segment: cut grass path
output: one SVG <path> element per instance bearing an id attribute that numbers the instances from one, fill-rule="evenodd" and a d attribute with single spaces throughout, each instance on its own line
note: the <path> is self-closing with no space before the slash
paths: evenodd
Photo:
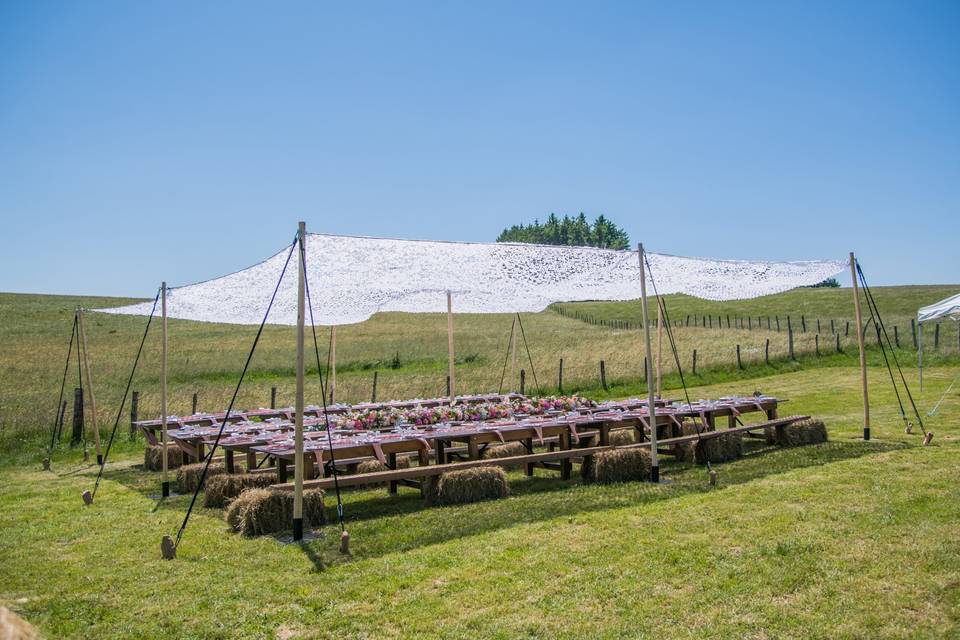
<path id="1" fill-rule="evenodd" d="M 857 370 L 837 367 L 692 390 L 696 398 L 758 389 L 792 398 L 782 413 L 809 413 L 826 418 L 832 442 L 816 447 L 759 451 L 738 462 L 719 465 L 720 485 L 711 490 L 702 467 L 676 466 L 664 470 L 673 484 L 592 486 L 512 475 L 514 496 L 498 502 L 425 510 L 412 489 L 391 500 L 382 492 L 356 492 L 346 497 L 354 557 L 345 560 L 336 553 L 337 531 L 328 526 L 326 537 L 303 546 L 280 544 L 272 538 L 249 540 L 227 533 L 219 511 L 199 509 L 173 563 L 159 560 L 160 535 L 175 533 L 188 499 L 180 496 L 159 507 L 146 496 L 158 488 L 157 476 L 141 472 L 130 455 L 112 466 L 94 507 L 81 508 L 79 492 L 92 485 L 93 469 L 78 469 L 76 458 L 55 458 L 55 475 L 22 466 L 0 470 L 0 599 L 52 637 L 298 637 L 493 637 L 836 638 L 957 637 L 960 608 L 960 428 L 960 395 L 955 388 L 929 425 L 937 434 L 931 447 L 920 447 L 920 435 L 905 436 L 884 371 L 873 372 L 875 440 L 861 442 Z M 958 372 L 958 368 L 931 369 L 921 407 L 930 408 Z"/>

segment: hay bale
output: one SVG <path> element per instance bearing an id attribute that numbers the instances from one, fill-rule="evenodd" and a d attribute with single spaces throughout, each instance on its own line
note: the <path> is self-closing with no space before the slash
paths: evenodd
<path id="1" fill-rule="evenodd" d="M 39 633 L 34 627 L 5 607 L 0 606 L 0 637 L 4 640 L 35 640 L 41 637 Z"/>
<path id="2" fill-rule="evenodd" d="M 621 429 L 609 432 L 608 443 L 613 446 L 620 446 L 637 443 L 636 429 L 631 428 L 629 429 Z"/>
<path id="3" fill-rule="evenodd" d="M 388 466 L 376 459 L 362 461 L 357 465 L 356 474 L 363 474 L 381 472 L 390 470 Z M 410 468 L 410 459 L 407 457 L 398 457 L 396 465 L 397 469 L 403 469 Z M 387 482 L 380 482 L 378 483 L 372 483 L 366 486 L 373 487 L 381 487 L 386 486 Z"/>
<path id="4" fill-rule="evenodd" d="M 482 459 L 496 459 L 526 455 L 529 453 L 523 443 L 517 441 L 515 442 L 503 443 L 488 446 L 481 454 Z M 521 469 L 525 467 L 525 463 L 518 463 L 499 467 L 502 469 L 509 470 Z"/>
<path id="5" fill-rule="evenodd" d="M 144 469 L 152 471 L 162 471 L 163 458 L 162 457 L 163 445 L 148 445 L 145 450 L 144 455 Z M 176 469 L 183 465 L 184 461 L 183 451 L 175 445 L 171 445 L 167 447 L 168 454 L 167 455 L 168 469 Z"/>
<path id="6" fill-rule="evenodd" d="M 695 443 L 694 454 L 694 459 L 697 464 L 718 463 L 742 458 L 744 454 L 743 436 L 741 432 L 723 433 L 718 436 L 704 439 Z"/>
<path id="7" fill-rule="evenodd" d="M 207 478 L 204 489 L 204 507 L 222 508 L 227 506 L 230 501 L 237 497 L 244 491 L 251 488 L 265 488 L 277 482 L 277 475 L 273 473 L 264 473 L 262 474 L 220 474 Z"/>
<path id="8" fill-rule="evenodd" d="M 585 482 L 608 483 L 649 480 L 651 471 L 650 453 L 647 449 L 635 448 L 605 450 L 593 455 L 585 456 L 581 468 L 581 475 Z"/>
<path id="9" fill-rule="evenodd" d="M 431 476 L 423 479 L 424 497 L 428 505 L 439 506 L 470 503 L 485 500 L 503 498 L 509 495 L 509 483 L 505 472 L 502 468 L 490 466 L 451 471 L 438 476 Z"/>
<path id="10" fill-rule="evenodd" d="M 672 445 L 674 458 L 678 462 L 695 462 L 696 440 L 689 442 L 685 442 Z M 681 436 L 697 435 L 699 426 L 700 434 L 704 433 L 704 426 L 698 420 L 696 423 L 692 421 L 683 421 L 680 426 L 679 431 Z"/>
<path id="11" fill-rule="evenodd" d="M 176 480 L 176 488 L 179 493 L 190 493 L 195 491 L 198 487 L 205 463 L 201 462 L 181 466 L 177 471 Z M 226 473 L 226 466 L 222 463 L 211 463 L 206 475 L 207 482 L 214 476 Z"/>
<path id="12" fill-rule="evenodd" d="M 226 520 L 232 528 L 246 536 L 254 536 L 275 533 L 290 529 L 292 525 L 294 496 L 292 492 L 263 488 L 252 488 L 244 491 L 230 503 L 225 515 Z M 323 490 L 314 489 L 303 491 L 303 519 L 306 526 L 322 526 L 325 522 Z"/>
<path id="13" fill-rule="evenodd" d="M 780 446 L 795 446 L 820 443 L 827 441 L 827 432 L 825 424 L 821 419 L 807 419 L 785 426 L 776 428 L 776 444 Z"/>

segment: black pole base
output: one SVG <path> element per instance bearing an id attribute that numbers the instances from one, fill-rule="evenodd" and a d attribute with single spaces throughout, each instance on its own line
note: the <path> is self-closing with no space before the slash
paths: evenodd
<path id="1" fill-rule="evenodd" d="M 303 518 L 293 518 L 293 541 L 301 541 L 303 538 Z"/>
<path id="2" fill-rule="evenodd" d="M 100 454 L 98 454 L 97 457 L 97 464 L 98 466 L 102 466 L 103 464 L 103 456 Z"/>
<path id="3" fill-rule="evenodd" d="M 162 482 L 162 486 L 161 497 L 165 498 L 169 497 L 170 493 L 169 483 L 167 480 L 166 482 Z"/>
<path id="4" fill-rule="evenodd" d="M 863 438 L 866 442 L 870 440 L 870 429 L 869 427 L 865 427 L 863 431 Z"/>
<path id="5" fill-rule="evenodd" d="M 655 465 L 651 467 L 651 483 L 660 483 L 659 465 Z"/>

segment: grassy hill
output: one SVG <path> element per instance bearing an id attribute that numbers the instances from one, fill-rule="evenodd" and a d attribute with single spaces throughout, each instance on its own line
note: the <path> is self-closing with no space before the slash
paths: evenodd
<path id="1" fill-rule="evenodd" d="M 530 355 L 520 341 L 514 380 L 509 379 L 508 351 L 510 315 L 456 315 L 455 320 L 458 391 L 497 391 L 504 376 L 503 389 L 519 388 L 519 369 L 524 369 L 527 393 L 557 393 L 562 357 L 565 392 L 579 391 L 598 396 L 642 393 L 644 348 L 641 331 L 594 325 L 552 311 L 521 315 Z M 679 357 L 691 384 L 741 380 L 812 367 L 856 364 L 855 332 L 840 335 L 841 353 L 836 353 L 836 337 L 829 334 L 829 318 L 840 320 L 852 316 L 850 290 L 803 289 L 736 303 L 711 303 L 682 296 L 668 296 L 667 303 L 675 318 L 696 313 L 747 315 L 776 314 L 808 317 L 808 331 L 803 333 L 795 320 L 795 361 L 789 359 L 786 328 L 778 332 L 755 326 L 750 330 L 685 327 L 676 329 Z M 23 451 L 35 456 L 44 448 L 55 413 L 74 309 L 116 306 L 130 299 L 0 294 L 0 440 L 0 457 Z M 385 313 L 359 324 L 338 328 L 338 399 L 353 401 L 371 399 L 373 372 L 377 371 L 379 399 L 443 396 L 446 389 L 446 318 L 440 314 Z M 193 393 L 198 394 L 199 409 L 218 410 L 227 405 L 257 328 L 170 320 L 170 407 L 175 414 L 190 413 Z M 105 433 L 112 425 L 146 319 L 88 313 L 87 331 L 99 421 Z M 238 400 L 242 408 L 268 405 L 271 387 L 278 387 L 278 404 L 293 404 L 294 331 L 288 327 L 267 327 Z M 960 286 L 879 287 L 875 294 L 888 323 L 898 323 L 904 336 L 901 362 L 912 367 L 915 357 L 905 321 L 920 306 L 943 298 Z M 140 391 L 141 416 L 156 416 L 159 412 L 159 331 L 154 324 L 133 388 Z M 564 309 L 582 309 L 605 319 L 638 319 L 637 302 L 563 304 Z M 956 326 L 944 325 L 939 352 L 932 351 L 933 331 L 925 334 L 929 364 L 955 361 L 958 353 Z M 679 378 L 665 339 L 662 358 L 665 389 L 679 387 Z M 315 365 L 307 386 L 308 401 L 320 398 Z M 325 365 L 328 333 L 321 330 L 321 356 Z M 68 390 L 76 385 L 75 359 L 68 374 Z M 600 361 L 604 361 L 608 390 L 601 388 Z M 822 319 L 821 336 L 815 333 L 815 318 Z M 736 365 L 736 345 L 741 347 L 741 369 Z M 770 364 L 765 363 L 766 341 L 770 340 Z M 697 375 L 692 372 L 693 350 L 697 352 Z M 873 363 L 881 365 L 879 351 L 869 355 Z"/>

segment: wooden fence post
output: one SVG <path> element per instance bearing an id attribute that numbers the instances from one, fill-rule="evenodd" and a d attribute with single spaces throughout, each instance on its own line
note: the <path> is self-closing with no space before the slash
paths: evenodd
<path id="1" fill-rule="evenodd" d="M 752 330 L 752 316 L 748 316 L 748 329 Z"/>
<path id="2" fill-rule="evenodd" d="M 821 331 L 821 323 L 819 318 L 818 317 L 816 321 L 817 325 L 817 333 L 819 334 Z"/>
<path id="3" fill-rule="evenodd" d="M 451 380 L 450 375 L 446 375 L 446 392 L 445 396 L 449 398 L 451 395 Z M 521 394 L 523 393 L 521 390 Z"/>
<path id="4" fill-rule="evenodd" d="M 192 397 L 192 410 L 191 415 L 195 415 L 197 414 L 198 402 L 198 394 L 199 393 L 195 392 Z"/>
<path id="5" fill-rule="evenodd" d="M 697 375 L 697 350 L 695 349 L 693 350 L 692 359 L 692 373 L 693 375 Z"/>
<path id="6" fill-rule="evenodd" d="M 136 439 L 137 431 L 135 424 L 138 420 L 139 391 L 134 390 L 132 393 L 130 411 L 130 440 L 132 441 Z"/>
<path id="7" fill-rule="evenodd" d="M 525 395 L 525 370 L 521 368 L 520 373 L 520 393 L 521 395 Z"/>
<path id="8" fill-rule="evenodd" d="M 730 315 L 728 313 L 726 316 L 726 320 L 727 328 L 730 329 L 731 327 Z"/>
<path id="9" fill-rule="evenodd" d="M 805 320 L 805 316 L 803 313 L 801 316 L 801 323 L 802 331 L 804 334 L 807 330 L 807 328 Z"/>
<path id="10" fill-rule="evenodd" d="M 770 340 L 768 337 L 765 342 L 765 364 L 769 365 L 769 352 Z"/>
<path id="11" fill-rule="evenodd" d="M 601 385 L 604 390 L 608 390 L 606 379 L 605 364 L 604 360 L 600 360 L 600 373 Z"/>
<path id="12" fill-rule="evenodd" d="M 831 334 L 832 334 L 836 333 L 835 328 L 835 323 L 834 319 L 831 319 L 830 324 L 831 330 Z"/>
<path id="13" fill-rule="evenodd" d="M 898 325 L 894 325 L 894 329 L 895 345 L 898 349 L 900 346 L 900 340 L 899 336 Z"/>
<path id="14" fill-rule="evenodd" d="M 373 376 L 371 403 L 375 403 L 377 395 L 378 376 L 378 372 L 379 371 L 375 370 Z"/>
<path id="15" fill-rule="evenodd" d="M 740 344 L 736 344 L 736 357 L 737 365 L 738 369 L 742 369 L 741 355 L 741 351 Z"/>
<path id="16" fill-rule="evenodd" d="M 270 404 L 270 409 L 276 409 L 276 402 L 277 388 L 275 387 L 271 387 Z"/>
<path id="17" fill-rule="evenodd" d="M 914 349 L 918 349 L 917 333 L 916 328 L 916 323 L 915 319 L 911 319 L 911 328 L 912 340 Z"/>
<path id="18" fill-rule="evenodd" d="M 845 336 L 849 336 L 850 321 L 846 321 L 845 334 Z"/>
<path id="19" fill-rule="evenodd" d="M 790 327 L 788 323 L 788 348 L 789 356 L 791 360 L 795 360 L 793 331 L 791 325 Z"/>
<path id="20" fill-rule="evenodd" d="M 840 334 L 836 332 L 835 336 L 836 340 L 836 350 L 837 354 L 842 352 L 841 348 L 840 339 Z"/>
<path id="21" fill-rule="evenodd" d="M 819 338 L 819 333 L 815 335 L 815 352 L 817 357 L 820 357 Z"/>
<path id="22" fill-rule="evenodd" d="M 780 332 L 781 328 L 780 327 L 780 323 L 779 316 L 777 316 L 775 317 L 776 323 L 776 331 L 779 332 Z"/>
<path id="23" fill-rule="evenodd" d="M 74 391 L 74 401 L 71 445 L 79 444 L 83 440 L 84 424 L 84 416 L 83 389 L 78 387 Z"/>
<path id="24" fill-rule="evenodd" d="M 771 329 L 771 320 L 769 314 L 767 317 L 767 330 L 770 331 Z"/>
<path id="25" fill-rule="evenodd" d="M 787 321 L 787 326 L 788 332 L 792 331 L 792 323 L 791 318 L 788 314 L 786 317 Z"/>
<path id="26" fill-rule="evenodd" d="M 558 383 L 558 392 L 563 395 L 563 358 L 560 358 L 559 362 Z"/>
<path id="27" fill-rule="evenodd" d="M 934 339 L 934 348 L 935 350 L 939 348 L 940 334 L 940 324 L 939 322 L 935 324 Z"/>

